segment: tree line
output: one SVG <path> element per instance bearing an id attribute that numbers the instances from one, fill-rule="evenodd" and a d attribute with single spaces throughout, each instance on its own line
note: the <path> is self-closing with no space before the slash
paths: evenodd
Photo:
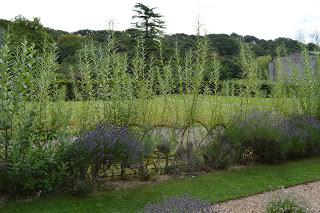
<path id="1" fill-rule="evenodd" d="M 51 29 L 42 25 L 39 18 L 35 18 L 31 21 L 21 16 L 16 16 L 12 21 L 0 19 L 0 35 L 8 29 L 14 38 L 15 43 L 20 43 L 25 39 L 29 42 L 34 43 L 36 49 L 41 50 L 41 46 L 45 39 L 57 43 L 58 49 L 59 79 L 64 80 L 72 79 L 70 67 L 76 62 L 76 54 L 83 44 L 90 41 L 102 45 L 106 43 L 110 35 L 113 35 L 117 41 L 117 51 L 127 53 L 128 57 L 133 57 L 139 35 L 144 41 L 147 56 L 151 56 L 156 53 L 159 46 L 159 41 L 161 41 L 161 48 L 163 48 L 164 58 L 168 60 L 175 54 L 175 49 L 178 49 L 181 55 L 185 55 L 195 44 L 198 35 L 190 35 L 182 33 L 172 34 L 164 34 L 165 23 L 162 19 L 162 15 L 156 12 L 156 8 L 151 8 L 138 2 L 133 9 L 134 13 L 132 27 L 123 31 L 118 31 L 111 28 L 104 30 L 96 30 L 84 29 L 73 32 Z M 278 38 L 274 40 L 265 40 L 249 35 L 244 36 L 233 33 L 231 34 L 208 34 L 207 36 L 210 48 L 218 53 L 222 64 L 221 79 L 227 79 L 240 78 L 240 67 L 238 57 L 240 45 L 240 40 L 250 44 L 255 53 L 258 58 L 258 64 L 263 70 L 267 71 L 269 63 L 276 54 L 276 47 L 281 46 L 285 47 L 288 54 L 301 50 L 301 42 L 288 38 Z M 317 46 L 310 42 L 307 46 L 307 50 L 317 50 Z"/>

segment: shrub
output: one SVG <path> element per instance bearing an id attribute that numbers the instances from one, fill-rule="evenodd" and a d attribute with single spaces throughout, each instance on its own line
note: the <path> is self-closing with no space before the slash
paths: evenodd
<path id="1" fill-rule="evenodd" d="M 93 190 L 93 186 L 85 181 L 79 180 L 79 179 L 75 181 L 73 186 L 71 190 L 71 193 L 76 196 L 80 197 L 84 197 L 90 194 Z"/>
<path id="2" fill-rule="evenodd" d="M 271 201 L 268 205 L 267 208 L 267 213 L 305 213 L 306 211 L 306 209 L 302 206 L 297 203 L 298 202 L 293 199 L 289 198 L 283 198 L 285 199 L 280 199 Z"/>
<path id="3" fill-rule="evenodd" d="M 241 152 L 240 156 L 238 158 L 238 162 L 240 165 L 244 165 L 247 166 L 251 164 L 255 159 L 256 158 L 254 154 L 254 151 L 253 151 L 252 147 L 248 147 L 244 148 Z"/>
<path id="4" fill-rule="evenodd" d="M 210 203 L 192 198 L 193 197 L 184 196 L 182 197 L 173 197 L 168 199 L 162 203 L 158 204 L 154 204 L 148 205 L 144 208 L 143 212 L 146 213 L 169 213 L 173 212 L 182 213 L 188 213 L 205 212 L 209 212 L 213 213 L 218 212 L 213 209 L 212 208 Z"/>
<path id="5" fill-rule="evenodd" d="M 164 143 L 159 143 L 157 147 L 157 148 L 159 152 L 160 155 L 160 153 L 164 155 L 165 155 L 165 167 L 168 167 L 169 163 L 169 157 L 171 149 L 171 144 L 168 142 L 162 142 Z"/>
<path id="6" fill-rule="evenodd" d="M 165 168 L 165 173 L 170 175 L 177 176 L 181 175 L 181 171 L 182 172 L 178 165 L 172 164 L 174 165 L 170 165 Z"/>
<path id="7" fill-rule="evenodd" d="M 133 132 L 132 132 L 126 127 L 122 127 L 110 124 L 99 124 L 95 129 L 79 137 L 72 145 L 68 152 L 68 156 L 67 156 L 71 163 L 74 177 L 78 177 L 82 180 L 94 180 L 98 177 L 100 172 L 106 174 L 112 166 L 120 165 L 121 175 L 124 175 L 125 169 L 129 167 L 141 167 L 144 151 L 143 143 L 136 138 Z"/>
<path id="8" fill-rule="evenodd" d="M 301 158 L 312 155 L 319 154 L 320 122 L 315 118 L 307 116 L 296 116 L 284 117 L 277 114 L 256 112 L 254 112 L 241 119 L 237 118 L 225 131 L 225 137 L 227 137 L 236 149 L 238 162 L 245 164 L 249 164 L 251 160 L 262 163 L 273 163 L 296 158 Z"/>
<path id="9" fill-rule="evenodd" d="M 176 166 L 178 166 L 180 171 L 186 172 L 189 173 L 193 172 L 202 171 L 203 169 L 203 163 L 201 158 L 196 151 L 192 142 L 187 142 L 185 146 L 181 146 L 177 149 L 176 154 L 176 163 L 175 161 Z"/>
<path id="10" fill-rule="evenodd" d="M 270 115 L 258 112 L 254 112 L 243 119 L 236 118 L 234 122 L 227 128 L 225 133 L 227 137 L 236 148 L 237 152 L 237 156 L 238 162 L 244 162 L 242 163 L 247 164 L 252 160 L 263 163 L 272 163 L 280 161 L 282 157 L 281 142 L 281 133 L 275 124 L 278 120 L 272 120 Z"/>
<path id="11" fill-rule="evenodd" d="M 220 138 L 219 140 L 210 142 L 209 144 L 204 146 L 202 152 L 204 160 L 205 165 L 209 167 L 209 168 L 218 169 L 223 169 L 225 168 L 232 162 L 233 158 L 233 150 L 230 143 L 224 138 Z"/>
<path id="12" fill-rule="evenodd" d="M 64 183 L 67 176 L 67 164 L 63 162 L 61 156 L 63 148 L 59 147 L 54 149 L 45 147 L 43 148 L 35 148 L 26 154 L 24 155 L 19 155 L 12 157 L 7 165 L 6 172 L 3 174 L 4 190 L 8 192 L 13 195 L 28 195 L 38 193 L 39 195 L 49 193 L 54 191 L 62 187 Z"/>
<path id="13" fill-rule="evenodd" d="M 283 137 L 287 139 L 286 141 L 283 141 L 283 148 L 285 149 L 286 159 L 300 158 L 302 157 L 315 155 L 320 153 L 320 121 L 314 117 L 302 115 L 298 115 L 296 116 L 288 117 L 282 121 L 280 129 L 283 133 Z"/>

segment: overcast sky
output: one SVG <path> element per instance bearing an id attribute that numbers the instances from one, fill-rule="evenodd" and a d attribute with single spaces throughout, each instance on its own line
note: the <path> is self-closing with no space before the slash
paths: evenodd
<path id="1" fill-rule="evenodd" d="M 204 24 L 207 33 L 224 33 L 229 34 L 233 32 L 243 35 L 253 35 L 260 38 L 271 39 L 278 37 L 284 37 L 297 38 L 298 34 L 302 33 L 306 36 L 316 31 L 320 31 L 320 0 L 142 0 L 138 1 L 134 0 L 1 0 L 0 7 L 0 18 L 5 19 L 13 19 L 16 15 L 20 14 L 28 18 L 36 17 L 40 17 L 42 24 L 51 28 L 64 30 L 70 32 L 82 29 L 105 29 L 107 25 L 108 20 L 114 19 L 116 29 L 122 30 L 130 27 L 133 5 L 137 2 L 141 2 L 152 7 L 158 7 L 157 11 L 163 15 L 167 26 L 166 33 L 170 34 L 175 33 L 181 33 L 194 34 L 197 19 L 200 17 L 200 21 Z"/>

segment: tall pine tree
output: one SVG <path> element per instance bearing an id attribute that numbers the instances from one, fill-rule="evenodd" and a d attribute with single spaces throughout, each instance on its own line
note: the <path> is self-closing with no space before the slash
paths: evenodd
<path id="1" fill-rule="evenodd" d="M 141 32 L 148 52 L 154 50 L 156 42 L 163 36 L 163 31 L 165 28 L 165 22 L 160 18 L 164 17 L 155 11 L 156 8 L 151 8 L 141 3 L 136 3 L 133 11 L 137 14 L 133 16 L 133 20 L 136 20 L 133 24 L 134 27 Z"/>

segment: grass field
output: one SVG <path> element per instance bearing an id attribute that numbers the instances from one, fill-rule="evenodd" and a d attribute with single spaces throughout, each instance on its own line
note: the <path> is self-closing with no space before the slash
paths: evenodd
<path id="1" fill-rule="evenodd" d="M 303 183 L 315 181 L 320 179 L 320 158 L 315 158 L 278 165 L 262 165 L 239 169 L 232 169 L 228 171 L 224 171 L 211 173 L 201 176 L 191 177 L 187 177 L 181 180 L 171 180 L 156 184 L 144 186 L 135 189 L 105 192 L 101 195 L 95 195 L 85 198 L 77 198 L 66 196 L 59 196 L 44 198 L 30 202 L 10 202 L 1 205 L 0 212 L 10 213 L 16 212 L 37 213 L 50 212 L 48 213 L 73 212 L 136 212 L 140 210 L 147 204 L 161 201 L 167 197 L 187 194 L 214 203 L 242 197 L 254 194 L 277 189 L 280 187 L 287 187 Z"/>
<path id="2" fill-rule="evenodd" d="M 93 124 L 97 123 L 110 115 L 116 117 L 120 114 L 127 118 L 130 121 L 128 123 L 150 125 L 183 126 L 192 119 L 191 123 L 199 123 L 214 126 L 218 123 L 227 123 L 233 116 L 247 113 L 253 110 L 266 111 L 278 110 L 285 113 L 296 112 L 300 110 L 299 103 L 293 99 L 251 98 L 232 97 L 201 95 L 197 96 L 187 95 L 169 95 L 165 96 L 156 96 L 155 98 L 142 100 L 137 99 L 126 101 L 123 100 L 115 102 L 89 101 L 83 101 L 65 102 L 65 109 L 70 112 L 71 117 L 70 124 L 73 128 L 77 129 L 82 120 L 89 120 Z"/>

